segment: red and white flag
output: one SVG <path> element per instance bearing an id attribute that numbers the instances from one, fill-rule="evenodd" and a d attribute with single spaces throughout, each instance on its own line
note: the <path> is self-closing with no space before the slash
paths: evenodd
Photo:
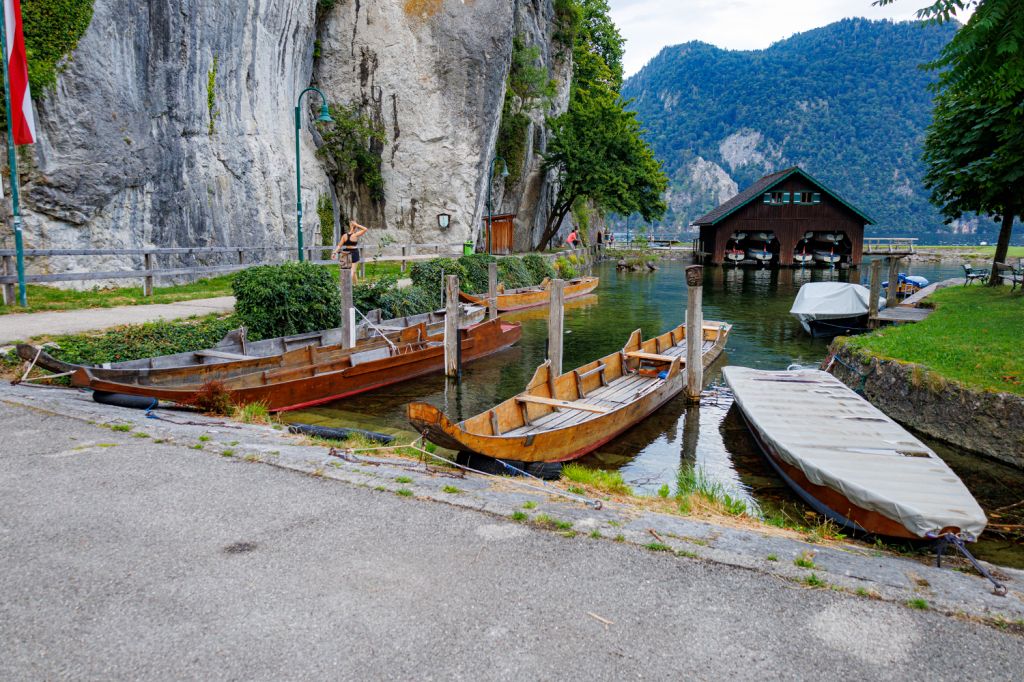
<path id="1" fill-rule="evenodd" d="M 27 144 L 34 143 L 36 138 L 35 122 L 29 86 L 26 53 L 22 28 L 20 0 L 4 0 L 7 58 L 8 63 L 11 101 L 11 121 L 14 140 L 15 144 Z"/>

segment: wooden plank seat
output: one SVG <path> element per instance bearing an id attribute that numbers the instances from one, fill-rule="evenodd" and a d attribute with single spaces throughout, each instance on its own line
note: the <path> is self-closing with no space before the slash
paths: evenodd
<path id="1" fill-rule="evenodd" d="M 529 395 L 520 395 L 515 398 L 518 403 L 529 403 L 547 405 L 559 409 L 576 410 L 601 414 L 609 412 L 610 408 L 595 405 L 541 397 Z"/>
<path id="2" fill-rule="evenodd" d="M 625 352 L 627 357 L 658 362 L 670 363 L 677 358 L 674 356 L 636 351 Z"/>
<path id="3" fill-rule="evenodd" d="M 246 360 L 255 358 L 257 356 L 252 356 L 227 352 L 209 349 L 209 350 L 196 351 L 194 354 L 199 357 L 207 357 L 228 360 Z"/>

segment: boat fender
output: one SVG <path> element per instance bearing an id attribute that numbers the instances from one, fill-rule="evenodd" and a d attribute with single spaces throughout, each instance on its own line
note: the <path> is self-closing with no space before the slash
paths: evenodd
<path id="1" fill-rule="evenodd" d="M 149 410 L 155 408 L 159 405 L 159 401 L 151 397 L 139 396 L 99 391 L 93 391 L 93 400 L 101 404 L 123 407 L 132 409 Z"/>
<path id="2" fill-rule="evenodd" d="M 293 423 L 288 426 L 288 432 L 295 434 L 300 434 L 335 440 L 345 440 L 352 435 L 359 435 L 384 445 L 389 445 L 394 442 L 395 437 L 382 433 L 353 428 L 338 428 L 299 423 Z"/>

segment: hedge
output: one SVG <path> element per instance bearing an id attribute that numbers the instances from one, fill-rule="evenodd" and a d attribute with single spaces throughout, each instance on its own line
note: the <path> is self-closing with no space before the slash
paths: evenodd
<path id="1" fill-rule="evenodd" d="M 338 285 L 331 270 L 306 262 L 293 262 L 280 265 L 251 267 L 237 274 L 232 285 L 236 301 L 236 315 L 247 326 L 250 338 L 257 339 L 297 334 L 338 327 L 341 321 Z"/>

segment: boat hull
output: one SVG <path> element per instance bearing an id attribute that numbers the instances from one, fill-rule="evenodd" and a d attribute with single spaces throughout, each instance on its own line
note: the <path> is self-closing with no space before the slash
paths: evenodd
<path id="1" fill-rule="evenodd" d="M 681 392 L 685 385 L 685 372 L 681 370 L 683 358 L 678 355 L 654 389 L 638 388 L 639 397 L 597 416 L 556 428 L 530 429 L 529 408 L 521 405 L 525 418 L 506 424 L 508 429 L 502 430 L 502 423 L 517 415 L 518 410 L 508 407 L 521 397 L 534 398 L 539 388 L 542 398 L 561 397 L 582 387 L 575 400 L 586 404 L 588 392 L 596 392 L 603 384 L 596 383 L 586 387 L 581 377 L 593 375 L 602 365 L 611 371 L 620 358 L 619 354 L 613 354 L 552 380 L 548 363 L 539 367 L 527 390 L 489 411 L 491 422 L 486 429 L 480 429 L 484 414 L 459 424 L 453 423 L 437 407 L 424 403 L 411 403 L 406 410 L 412 425 L 430 441 L 447 448 L 506 461 L 525 462 L 564 462 L 584 456 L 610 441 L 644 419 Z M 709 322 L 704 330 L 702 362 L 706 368 L 722 353 L 730 326 Z M 676 329 L 641 344 L 639 331 L 634 332 L 624 351 L 652 352 L 658 349 L 677 347 Z M 531 432 L 513 436 L 517 429 Z M 539 416 L 551 416 L 551 411 Z"/>
<path id="2" fill-rule="evenodd" d="M 497 294 L 497 308 L 499 312 L 509 312 L 550 305 L 550 284 L 545 286 Z M 568 300 L 589 294 L 598 287 L 600 280 L 595 277 L 584 277 L 568 281 L 564 288 L 564 299 Z M 487 296 L 476 296 L 464 293 L 460 293 L 461 300 L 483 306 L 487 305 Z"/>
<path id="3" fill-rule="evenodd" d="M 417 377 L 441 371 L 444 365 L 444 344 L 434 342 L 419 349 L 413 346 L 399 346 L 401 353 L 353 365 L 348 357 L 329 365 L 305 365 L 274 373 L 255 372 L 217 382 L 216 390 L 225 392 L 234 404 L 262 403 L 271 411 L 277 412 L 300 409 L 340 399 Z M 92 376 L 88 368 L 81 368 L 74 376 L 76 385 L 85 386 L 95 391 L 145 396 L 187 405 L 196 403 L 203 391 L 211 387 L 211 383 L 163 386 L 143 385 L 111 381 Z M 507 323 L 494 319 L 468 328 L 462 341 L 462 361 L 467 362 L 504 350 L 521 338 L 521 325 Z"/>
<path id="4" fill-rule="evenodd" d="M 868 330 L 868 315 L 860 315 L 859 316 L 831 319 L 800 320 L 803 327 L 813 338 L 833 338 L 837 336 L 845 336 L 862 333 Z"/>

